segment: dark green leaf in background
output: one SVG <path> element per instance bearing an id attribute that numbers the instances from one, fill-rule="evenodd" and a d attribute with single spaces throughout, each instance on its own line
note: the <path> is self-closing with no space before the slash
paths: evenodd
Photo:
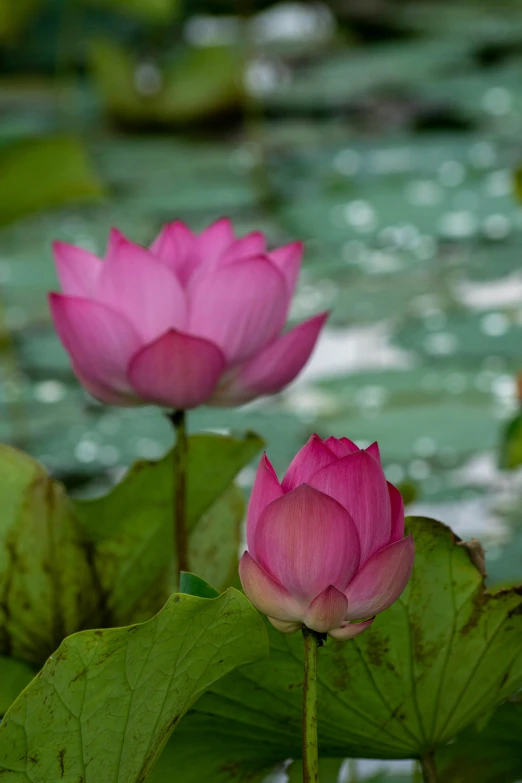
<path id="1" fill-rule="evenodd" d="M 0 225 L 5 225 L 35 212 L 80 201 L 101 199 L 104 193 L 101 183 L 91 167 L 87 153 L 81 142 L 73 137 L 53 136 L 47 138 L 31 139 L 18 142 L 2 149 L 0 153 Z"/>
<path id="2" fill-rule="evenodd" d="M 485 727 L 470 728 L 459 736 L 455 742 L 442 749 L 439 754 L 439 763 L 441 770 L 441 776 L 445 783 L 514 783 L 522 778 L 522 702 L 515 700 L 504 703 L 490 718 Z"/>
<path id="3" fill-rule="evenodd" d="M 106 8 L 110 10 L 114 10 L 149 23 L 163 23 L 171 21 L 176 17 L 179 11 L 180 4 L 179 0 L 80 0 L 86 4 Z"/>
<path id="4" fill-rule="evenodd" d="M 132 125 L 172 125 L 198 121 L 211 116 L 237 110 L 243 101 L 242 71 L 242 55 L 238 48 L 227 46 L 188 48 L 172 63 L 164 64 L 143 60 L 140 64 L 127 49 L 109 40 L 97 40 L 91 44 L 91 66 L 102 100 L 109 115 L 118 121 Z"/>
<path id="5" fill-rule="evenodd" d="M 235 586 L 238 578 L 237 565 L 241 542 L 241 529 L 246 510 L 243 490 L 232 484 L 201 517 L 189 538 L 189 560 L 191 567 L 195 572 L 204 576 L 205 580 L 221 589 L 230 586 Z"/>
<path id="6" fill-rule="evenodd" d="M 16 3 L 11 0 L 0 0 L 0 41 L 5 42 L 12 42 L 24 28 L 40 5 L 42 0 L 16 0 Z"/>
<path id="7" fill-rule="evenodd" d="M 24 688 L 28 685 L 33 678 L 36 672 L 28 663 L 4 656 L 0 656 L 0 719 Z"/>
<path id="8" fill-rule="evenodd" d="M 500 445 L 500 455 L 499 457 L 500 467 L 507 470 L 516 468 L 522 464 L 522 414 L 517 414 L 509 423 L 504 431 Z"/>
<path id="9" fill-rule="evenodd" d="M 158 592 L 166 598 L 172 587 L 173 501 L 172 452 L 158 462 L 137 462 L 120 484 L 110 494 L 94 500 L 75 502 L 75 510 L 82 524 L 85 536 L 95 545 L 95 563 L 107 601 L 107 607 L 112 624 L 119 625 L 145 618 L 158 609 Z M 243 515 L 243 501 L 237 490 L 229 486 L 236 475 L 262 448 L 262 440 L 250 432 L 243 439 L 213 434 L 195 435 L 190 437 L 187 496 L 188 527 L 191 538 L 189 552 L 191 567 L 210 583 L 219 588 L 225 586 L 237 564 L 240 525 Z M 143 602 L 143 596 L 152 595 L 151 603 Z"/>
<path id="10" fill-rule="evenodd" d="M 100 622 L 99 608 L 100 594 L 90 561 L 90 549 L 84 547 L 79 527 L 75 521 L 70 502 L 60 484 L 52 480 L 41 466 L 25 454 L 7 446 L 0 446 L 0 481 L 2 504 L 0 519 L 0 652 L 30 661 L 41 662 L 54 651 L 64 637 L 84 627 L 90 627 Z"/>
<path id="11" fill-rule="evenodd" d="M 61 485 L 51 479 L 37 461 L 7 446 L 0 447 L 0 490 L 3 505 L 0 520 L 0 653 L 41 664 L 66 635 L 94 626 L 122 625 L 150 618 L 163 605 L 174 586 L 172 453 L 159 462 L 138 462 L 119 485 L 107 495 L 91 501 L 70 500 Z M 217 435 L 201 435 L 190 437 L 188 493 L 189 553 L 193 570 L 221 590 L 236 578 L 244 500 L 241 492 L 232 483 L 234 477 L 262 447 L 262 441 L 251 433 L 242 439 Z"/>
<path id="12" fill-rule="evenodd" d="M 219 593 L 200 577 L 190 572 L 181 572 L 180 577 L 179 593 L 210 599 L 218 597 Z"/>

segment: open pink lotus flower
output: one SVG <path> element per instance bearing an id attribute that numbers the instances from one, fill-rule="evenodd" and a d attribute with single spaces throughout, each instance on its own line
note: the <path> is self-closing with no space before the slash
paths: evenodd
<path id="1" fill-rule="evenodd" d="M 256 232 L 236 240 L 230 219 L 220 219 L 197 236 L 179 220 L 165 226 L 148 250 L 131 242 L 115 229 L 111 234 L 105 261 L 85 250 L 59 241 L 53 245 L 62 294 L 51 293 L 50 300 L 54 324 L 81 383 L 95 397 L 108 404 L 123 405 L 155 404 L 177 409 L 190 409 L 203 403 L 222 406 L 240 405 L 258 396 L 278 392 L 296 377 L 310 356 L 327 315 L 316 316 L 281 335 L 300 269 L 303 247 L 299 241 L 268 253 L 264 236 Z"/>
<path id="2" fill-rule="evenodd" d="M 400 492 L 384 478 L 377 442 L 363 451 L 347 438 L 322 440 L 314 434 L 292 461 L 283 480 L 279 481 L 266 455 L 261 460 L 249 503 L 247 522 L 248 551 L 243 554 L 239 567 L 242 584 L 247 596 L 276 628 L 286 633 L 297 631 L 303 626 L 340 640 L 351 639 L 372 624 L 375 615 L 389 607 L 400 595 L 409 581 L 414 559 L 414 545 L 411 535 L 404 538 L 404 505 Z"/>

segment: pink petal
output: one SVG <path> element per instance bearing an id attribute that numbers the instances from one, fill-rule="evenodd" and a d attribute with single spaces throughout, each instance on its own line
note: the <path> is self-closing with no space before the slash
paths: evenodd
<path id="1" fill-rule="evenodd" d="M 341 458 L 349 454 L 360 450 L 355 443 L 344 437 L 339 439 L 332 437 L 330 437 L 324 441 L 330 450 L 334 453 L 336 457 Z"/>
<path id="2" fill-rule="evenodd" d="M 141 348 L 131 360 L 128 371 L 129 382 L 141 397 L 151 403 L 177 409 L 190 409 L 202 404 L 210 397 L 225 366 L 225 359 L 219 348 L 211 342 L 176 331 L 170 330 L 154 341 Z"/>
<path id="3" fill-rule="evenodd" d="M 301 242 L 294 242 L 270 252 L 269 256 L 273 263 L 281 270 L 285 277 L 288 292 L 290 297 L 293 296 L 299 275 L 304 251 L 304 244 Z"/>
<path id="4" fill-rule="evenodd" d="M 313 434 L 293 459 L 281 483 L 284 492 L 288 492 L 302 484 L 307 483 L 317 471 L 335 461 L 334 455 L 317 434 Z"/>
<path id="5" fill-rule="evenodd" d="M 300 324 L 265 347 L 256 355 L 239 367 L 232 378 L 216 394 L 212 404 L 219 406 L 232 406 L 242 404 L 262 395 L 273 394 L 281 390 L 299 374 L 310 357 L 328 313 L 324 313 Z"/>
<path id="6" fill-rule="evenodd" d="M 282 329 L 285 312 L 285 285 L 281 274 L 265 257 L 256 257 L 220 267 L 201 278 L 190 294 L 190 311 L 189 332 L 212 340 L 221 347 L 230 363 L 242 362 L 258 351 Z"/>
<path id="7" fill-rule="evenodd" d="M 286 589 L 272 577 L 253 559 L 249 553 L 245 551 L 239 563 L 239 574 L 244 591 L 249 599 L 259 611 L 277 620 L 288 622 L 300 622 L 304 609 L 300 603 L 288 593 Z"/>
<path id="8" fill-rule="evenodd" d="M 335 628 L 339 627 L 345 618 L 348 606 L 348 602 L 345 595 L 332 585 L 330 585 L 315 598 L 309 606 L 304 616 L 304 624 L 309 628 L 320 633 L 323 633 Z"/>
<path id="9" fill-rule="evenodd" d="M 124 243 L 128 241 L 121 231 L 113 226 L 109 232 L 105 259 L 109 259 L 120 242 L 124 242 Z"/>
<path id="10" fill-rule="evenodd" d="M 343 591 L 358 567 L 359 561 L 359 545 L 357 532 L 349 515 L 337 502 L 307 485 L 303 485 L 274 501 L 265 508 L 258 521 L 254 541 L 258 561 L 263 568 L 295 597 L 305 600 L 307 604 L 331 584 Z"/>
<path id="11" fill-rule="evenodd" d="M 391 511 L 386 479 L 380 465 L 366 451 L 362 450 L 342 458 L 323 468 L 310 479 L 310 485 L 333 498 L 343 505 L 351 515 L 359 533 L 361 548 L 361 559 L 363 563 L 377 551 L 388 544 L 391 531 Z"/>
<path id="12" fill-rule="evenodd" d="M 373 616 L 389 607 L 401 594 L 405 588 L 410 578 L 414 560 L 414 545 L 412 535 L 391 544 L 374 555 L 355 576 L 345 591 L 348 601 L 347 619 L 359 619 Z"/>
<path id="13" fill-rule="evenodd" d="M 126 376 L 126 368 L 131 357 L 139 348 L 141 344 L 140 338 L 130 323 L 120 314 L 101 304 L 91 300 L 55 294 L 50 294 L 50 305 L 55 327 L 64 346 L 71 358 L 75 370 L 80 378 L 90 385 L 89 391 L 95 388 L 109 390 L 116 394 L 132 392 Z"/>
<path id="14" fill-rule="evenodd" d="M 329 636 L 339 641 L 346 641 L 354 638 L 368 628 L 373 622 L 375 618 L 372 618 L 364 622 L 356 623 L 343 623 L 340 628 L 333 629 L 328 632 Z"/>
<path id="15" fill-rule="evenodd" d="M 61 241 L 57 241 L 52 244 L 58 276 L 63 293 L 67 295 L 88 298 L 93 297 L 95 293 L 98 277 L 102 270 L 103 262 L 94 254 L 82 248 Z"/>
<path id="16" fill-rule="evenodd" d="M 375 442 L 365 449 L 365 451 L 373 457 L 377 462 L 381 463 L 381 460 L 379 447 L 377 442 Z"/>
<path id="17" fill-rule="evenodd" d="M 78 379 L 87 392 L 94 398 L 107 405 L 113 405 L 123 407 L 132 407 L 145 404 L 131 391 L 127 392 L 118 392 L 106 386 L 97 380 L 94 380 L 80 371 L 76 365 L 72 361 L 73 370 Z"/>
<path id="18" fill-rule="evenodd" d="M 246 527 L 247 543 L 250 552 L 255 559 L 256 557 L 255 544 L 255 531 L 259 517 L 266 506 L 274 500 L 282 496 L 283 491 L 273 468 L 265 453 L 260 461 L 253 486 L 248 506 Z"/>
<path id="19" fill-rule="evenodd" d="M 150 342 L 171 328 L 183 329 L 186 321 L 186 303 L 185 294 L 181 285 L 174 274 L 149 251 L 126 240 L 122 239 L 113 245 L 99 278 L 97 295 L 100 301 L 116 310 L 126 317 L 137 329 L 145 342 Z"/>
<path id="20" fill-rule="evenodd" d="M 288 634 L 294 633 L 302 629 L 304 623 L 300 622 L 281 621 L 271 617 L 267 618 L 274 627 L 278 630 L 283 633 Z"/>
<path id="21" fill-rule="evenodd" d="M 205 266 L 212 266 L 223 254 L 235 240 L 234 232 L 232 223 L 229 218 L 221 218 L 212 224 L 199 235 L 198 240 L 198 248 L 202 261 Z"/>
<path id="22" fill-rule="evenodd" d="M 199 260 L 198 251 L 198 240 L 196 236 L 182 221 L 177 220 L 164 226 L 161 232 L 151 246 L 150 251 L 163 262 L 175 273 L 177 278 L 184 287 L 190 276 L 197 266 Z"/>
<path id="23" fill-rule="evenodd" d="M 220 265 L 231 263 L 247 258 L 265 254 L 266 250 L 266 243 L 265 236 L 260 232 L 254 232 L 242 238 L 234 241 L 224 252 L 219 261 Z"/>
<path id="24" fill-rule="evenodd" d="M 400 540 L 404 537 L 404 526 L 405 522 L 404 503 L 401 493 L 395 486 L 388 482 L 388 487 L 391 505 L 391 532 L 390 543 Z"/>

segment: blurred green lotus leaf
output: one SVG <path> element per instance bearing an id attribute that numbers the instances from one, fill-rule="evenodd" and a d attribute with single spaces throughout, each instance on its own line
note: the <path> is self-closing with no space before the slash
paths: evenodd
<path id="1" fill-rule="evenodd" d="M 173 510 L 172 451 L 160 461 L 138 461 L 121 482 L 109 494 L 93 500 L 75 502 L 74 509 L 87 540 L 93 543 L 93 561 L 99 578 L 111 624 L 121 625 L 147 618 L 160 607 L 173 588 Z M 192 569 L 217 588 L 222 589 L 230 584 L 237 571 L 240 531 L 244 510 L 243 494 L 231 483 L 235 476 L 262 449 L 263 441 L 251 432 L 240 438 L 215 434 L 198 434 L 190 437 L 187 497 L 187 508 L 189 532 L 189 559 Z"/>
<path id="2" fill-rule="evenodd" d="M 40 664 L 60 643 L 64 636 L 99 622 L 100 595 L 96 579 L 91 567 L 89 550 L 84 547 L 80 530 L 74 518 L 69 500 L 60 484 L 52 480 L 43 468 L 30 457 L 8 446 L 0 446 L 0 493 L 2 501 L 0 520 L 0 653 Z"/>
<path id="3" fill-rule="evenodd" d="M 80 0 L 84 3 L 114 10 L 150 23 L 159 23 L 171 21 L 178 15 L 180 8 L 180 0 Z"/>
<path id="4" fill-rule="evenodd" d="M 11 42 L 25 27 L 41 4 L 41 0 L 16 0 L 16 3 L 11 0 L 0 0 L 0 41 L 7 42 Z"/>
<path id="5" fill-rule="evenodd" d="M 4 656 L 0 656 L 0 718 L 2 717 L 23 689 L 28 685 L 37 671 L 26 662 Z"/>
<path id="6" fill-rule="evenodd" d="M 173 560 L 172 452 L 157 462 L 137 462 L 120 484 L 106 495 L 90 501 L 70 500 L 61 484 L 51 479 L 43 467 L 30 457 L 8 446 L 0 446 L 0 494 L 3 503 L 0 518 L 0 653 L 40 665 L 67 635 L 94 626 L 122 625 L 150 618 L 165 602 L 175 586 Z M 235 476 L 262 448 L 262 440 L 251 433 L 243 437 L 230 437 L 214 434 L 197 435 L 190 438 L 188 495 L 189 549 L 192 569 L 221 590 L 230 585 L 237 572 L 240 529 L 244 513 L 243 493 L 232 483 Z"/>
<path id="7" fill-rule="evenodd" d="M 108 113 L 114 120 L 127 125 L 173 125 L 195 122 L 217 115 L 226 114 L 239 109 L 243 100 L 243 58 L 239 48 L 226 46 L 195 48 L 185 48 L 174 61 L 164 65 L 147 60 L 139 61 L 126 48 L 107 40 L 96 40 L 91 47 L 91 67 L 102 100 Z"/>
<path id="8" fill-rule="evenodd" d="M 515 469 L 522 464 L 522 414 L 518 413 L 508 424 L 505 429 L 501 440 L 499 456 L 500 467 L 507 470 Z"/>
<path id="9" fill-rule="evenodd" d="M 29 139 L 14 143 L 1 149 L 0 154 L 0 225 L 5 225 L 33 213 L 79 201 L 100 200 L 104 194 L 102 184 L 91 167 L 87 153 L 81 141 L 73 137 L 65 136 L 49 136 L 51 137 Z"/>

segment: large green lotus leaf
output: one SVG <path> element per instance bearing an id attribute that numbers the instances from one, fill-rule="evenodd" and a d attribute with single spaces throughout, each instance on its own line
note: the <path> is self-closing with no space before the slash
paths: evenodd
<path id="1" fill-rule="evenodd" d="M 473 727 L 468 729 L 459 736 L 455 742 L 441 749 L 439 753 L 439 764 L 441 776 L 445 783 L 513 783 L 522 779 L 522 701 L 508 701 L 497 710 L 484 727 Z"/>
<path id="2" fill-rule="evenodd" d="M 0 493 L 2 500 L 0 519 L 0 652 L 29 661 L 42 662 L 60 643 L 66 635 L 99 622 L 98 610 L 100 595 L 90 562 L 90 549 L 82 545 L 81 535 L 72 513 L 71 505 L 61 485 L 53 481 L 39 464 L 25 454 L 7 446 L 0 446 Z"/>
<path id="3" fill-rule="evenodd" d="M 211 684 L 235 668 L 258 659 L 268 653 L 266 633 L 258 613 L 241 593 L 232 588 L 213 601 L 179 594 L 172 596 L 157 616 L 143 624 L 124 628 L 82 632 L 66 639 L 30 685 L 10 708 L 0 727 L 0 775 L 6 783 L 29 781 L 54 783 L 58 780 L 112 783 L 134 783 L 147 780 L 154 764 L 174 728 L 189 707 Z"/>
<path id="4" fill-rule="evenodd" d="M 24 140 L 6 147 L 0 152 L 0 177 L 2 184 L 0 195 L 0 225 L 10 223 L 31 213 L 81 200 L 99 200 L 103 195 L 103 187 L 90 165 L 86 151 L 79 140 L 65 136 L 53 136 L 46 138 Z"/>
<path id="5" fill-rule="evenodd" d="M 108 495 L 93 500 L 75 502 L 75 511 L 81 521 L 86 537 L 95 544 L 94 560 L 106 601 L 107 612 L 112 624 L 119 625 L 145 618 L 158 609 L 170 591 L 173 579 L 173 460 L 170 452 L 159 462 L 137 462 L 118 486 Z M 243 513 L 243 501 L 230 485 L 239 470 L 247 464 L 262 447 L 261 439 L 250 433 L 241 438 L 213 434 L 193 435 L 189 441 L 189 455 L 187 497 L 188 528 L 191 535 L 189 552 L 191 567 L 215 587 L 224 587 L 237 563 L 240 524 Z"/>
<path id="6" fill-rule="evenodd" d="M 415 539 L 416 559 L 412 580 L 400 599 L 376 619 L 373 626 L 350 643 L 328 641 L 319 654 L 319 738 L 321 754 L 326 757 L 412 758 L 443 745 L 522 686 L 522 593 L 516 589 L 489 594 L 484 583 L 480 548 L 464 545 L 447 527 L 431 519 L 409 518 L 409 527 Z M 220 736 L 222 764 L 233 765 L 244 757 L 265 759 L 266 764 L 300 756 L 300 733 L 303 666 L 301 634 L 284 635 L 270 628 L 271 655 L 267 660 L 236 673 L 216 684 L 199 702 L 186 726 L 182 757 L 176 767 L 180 781 L 192 781 L 192 768 L 187 761 L 191 745 L 190 730 L 196 738 L 212 731 L 215 740 Z"/>
<path id="7" fill-rule="evenodd" d="M 0 718 L 4 714 L 23 689 L 28 685 L 35 675 L 35 670 L 26 662 L 4 656 L 0 656 Z"/>

